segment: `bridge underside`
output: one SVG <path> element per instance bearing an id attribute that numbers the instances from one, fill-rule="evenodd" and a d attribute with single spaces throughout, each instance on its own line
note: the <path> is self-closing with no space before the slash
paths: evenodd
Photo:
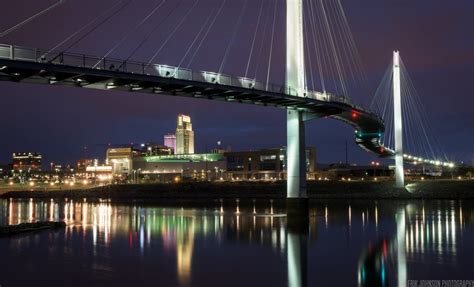
<path id="1" fill-rule="evenodd" d="M 298 110 L 307 113 L 307 118 L 322 117 L 330 117 L 344 122 L 352 126 L 355 130 L 355 136 L 356 142 L 361 148 L 384 157 L 393 156 L 394 152 L 382 146 L 379 141 L 384 131 L 383 120 L 374 114 L 356 106 L 340 102 L 324 101 L 307 97 L 292 96 L 287 94 L 267 91 L 254 88 L 247 88 L 197 81 L 118 71 L 93 68 L 89 68 L 38 62 L 4 59 L 0 59 L 0 80 L 3 81 L 76 87 L 96 89 L 157 94 L 233 102 Z"/>

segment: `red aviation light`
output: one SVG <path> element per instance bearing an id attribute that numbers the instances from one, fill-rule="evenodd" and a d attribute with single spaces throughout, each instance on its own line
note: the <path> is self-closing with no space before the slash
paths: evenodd
<path id="1" fill-rule="evenodd" d="M 352 111 L 352 118 L 354 119 L 358 117 L 358 113 L 356 111 Z"/>

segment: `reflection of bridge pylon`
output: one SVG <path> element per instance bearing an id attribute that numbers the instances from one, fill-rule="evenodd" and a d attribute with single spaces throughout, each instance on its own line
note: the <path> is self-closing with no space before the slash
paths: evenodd
<path id="1" fill-rule="evenodd" d="M 397 258 L 398 286 L 406 286 L 407 278 L 407 270 L 406 255 L 405 244 L 406 224 L 406 220 L 405 216 L 406 212 L 404 208 L 397 213 L 397 232 L 396 236 L 397 242 Z"/>

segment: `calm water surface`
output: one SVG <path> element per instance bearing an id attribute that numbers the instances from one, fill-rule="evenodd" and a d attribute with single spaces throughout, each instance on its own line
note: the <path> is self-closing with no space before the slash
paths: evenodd
<path id="1" fill-rule="evenodd" d="M 90 203 L 83 201 L 65 201 L 2 200 L 0 204 L 0 226 L 42 220 L 66 220 L 68 227 L 59 231 L 47 231 L 0 239 L 0 283 L 2 287 L 21 286 L 96 286 L 405 286 L 408 279 L 474 279 L 474 208 L 474 203 L 459 201 L 415 201 L 409 202 L 377 201 L 321 201 L 311 204 L 309 229 L 300 230 L 288 229 L 283 210 L 271 200 L 244 205 L 237 200 L 223 203 L 218 202 L 207 208 L 164 207 L 138 204 Z"/>

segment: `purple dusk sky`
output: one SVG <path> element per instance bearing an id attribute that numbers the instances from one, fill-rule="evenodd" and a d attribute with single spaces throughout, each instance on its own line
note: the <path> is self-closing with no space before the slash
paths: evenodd
<path id="1" fill-rule="evenodd" d="M 218 140 L 235 150 L 267 148 L 286 145 L 286 113 L 280 109 L 181 98 L 177 97 L 0 82 L 0 132 L 0 163 L 10 163 L 12 151 L 35 151 L 43 153 L 46 162 L 73 163 L 81 157 L 105 157 L 104 144 L 140 143 L 150 141 L 162 143 L 164 134 L 175 131 L 177 113 L 191 114 L 196 137 L 197 151 L 213 148 Z M 469 0 L 444 1 L 440 0 L 367 0 L 361 1 L 341 0 L 368 76 L 369 94 L 359 98 L 366 103 L 370 101 L 391 59 L 393 50 L 399 50 L 422 100 L 435 136 L 450 159 L 471 162 L 474 158 L 474 36 L 474 2 Z M 50 49 L 119 0 L 68 0 L 66 3 L 37 18 L 14 32 L 0 39 L 0 43 Z M 307 145 L 318 147 L 318 162 L 330 163 L 344 160 L 344 142 L 349 141 L 350 161 L 366 164 L 376 158 L 355 146 L 352 128 L 335 120 L 319 119 L 307 123 Z M 138 23 L 160 0 L 134 0 L 123 10 L 68 51 L 102 56 Z M 228 0 L 214 27 L 190 67 L 197 70 L 218 70 L 245 0 Z M 221 4 L 221 0 L 200 0 L 193 12 L 165 46 L 154 62 L 172 65 L 177 65 L 208 15 Z M 224 73 L 238 76 L 244 74 L 261 1 L 250 0 L 235 40 L 223 68 Z M 172 16 L 161 25 L 135 54 L 133 60 L 148 61 L 195 1 L 184 0 Z M 17 0 L 2 4 L 0 23 L 1 32 L 56 1 Z M 276 22 L 271 81 L 283 84 L 285 63 L 284 0 L 279 2 Z M 125 59 L 146 35 L 179 1 L 167 0 L 159 12 L 137 32 L 132 34 L 111 56 Z M 266 65 L 256 77 L 260 80 L 265 80 Z"/>

